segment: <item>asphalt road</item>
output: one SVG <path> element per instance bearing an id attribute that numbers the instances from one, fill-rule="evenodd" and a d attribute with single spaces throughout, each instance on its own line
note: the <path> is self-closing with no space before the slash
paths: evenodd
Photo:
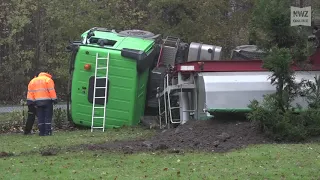
<path id="1" fill-rule="evenodd" d="M 23 106 L 6 106 L 4 107 L 0 107 L 0 114 L 3 113 L 9 113 L 15 111 L 21 111 L 23 110 Z M 67 104 L 56 104 L 58 105 L 54 105 L 54 109 L 55 108 L 67 109 Z"/>

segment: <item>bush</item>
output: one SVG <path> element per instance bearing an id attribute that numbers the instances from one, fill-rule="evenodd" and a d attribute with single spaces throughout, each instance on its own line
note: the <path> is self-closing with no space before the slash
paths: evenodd
<path id="1" fill-rule="evenodd" d="M 256 123 L 260 128 L 260 130 L 273 139 L 279 141 L 293 141 L 295 142 L 304 140 L 310 137 L 320 135 L 320 110 L 319 106 L 320 92 L 320 77 L 315 77 L 315 82 L 308 81 L 308 82 L 304 84 L 305 90 L 303 94 L 305 94 L 309 104 L 308 108 L 303 110 L 298 106 L 295 108 L 291 106 L 284 111 L 280 109 L 276 94 L 266 95 L 261 103 L 255 100 L 253 100 L 249 106 L 252 110 L 248 115 L 248 119 Z"/>
<path id="2" fill-rule="evenodd" d="M 302 80 L 300 83 L 295 82 L 294 72 L 291 68 L 291 64 L 293 63 L 290 49 L 273 47 L 264 60 L 263 67 L 271 71 L 272 73 L 271 78 L 271 84 L 276 87 L 276 92 L 274 94 L 266 95 L 262 103 L 255 100 L 248 106 L 253 110 L 248 115 L 248 119 L 257 123 L 261 130 L 263 132 L 275 140 L 280 141 L 301 141 L 311 136 L 320 135 L 320 112 L 319 114 L 320 106 L 320 77 L 315 77 L 315 82 Z M 306 109 L 302 109 L 299 105 L 293 106 L 292 102 L 298 97 L 302 96 L 304 95 L 309 105 Z"/>
<path id="3" fill-rule="evenodd" d="M 62 129 L 63 128 L 67 125 L 68 125 L 67 111 L 63 109 L 59 108 L 58 108 L 54 110 L 53 118 L 53 122 L 54 128 L 58 129 Z"/>
<path id="4" fill-rule="evenodd" d="M 23 132 L 24 130 L 27 117 L 27 109 L 23 110 L 25 111 L 15 111 L 10 113 L 0 114 L 0 133 L 17 132 Z M 53 128 L 57 130 L 58 129 L 64 129 L 69 128 L 69 123 L 67 117 L 67 113 L 65 109 L 57 108 L 58 109 L 54 109 L 53 118 Z M 33 130 L 38 130 L 38 128 L 37 117 L 34 123 Z"/>
<path id="5" fill-rule="evenodd" d="M 290 68 L 293 63 L 298 65 L 307 67 L 308 57 L 313 54 L 316 46 L 309 46 L 307 38 L 311 31 L 310 27 L 290 27 L 290 6 L 293 2 L 288 0 L 284 1 L 274 0 L 257 0 L 255 3 L 251 25 L 251 40 L 255 42 L 259 48 L 264 49 L 267 55 L 263 60 L 263 67 L 272 72 L 271 78 L 271 83 L 276 89 L 276 93 L 265 96 L 264 100 L 261 104 L 254 100 L 249 106 L 253 111 L 247 115 L 249 119 L 255 122 L 260 126 L 261 130 L 276 140 L 300 141 L 312 136 L 320 134 L 319 109 L 320 111 L 320 78 L 316 76 L 316 82 L 307 82 L 303 80 L 299 83 L 295 82 L 294 71 Z M 303 110 L 297 105 L 295 108 L 292 103 L 295 99 L 304 94 L 310 106 Z"/>
<path id="6" fill-rule="evenodd" d="M 290 110 L 283 112 L 280 108 L 278 110 L 276 106 L 272 106 L 272 104 L 275 104 L 274 96 L 268 95 L 261 105 L 255 99 L 249 106 L 252 110 L 248 115 L 248 119 L 254 122 L 259 126 L 261 131 L 271 138 L 277 141 L 300 141 L 306 139 L 308 134 L 307 129 L 304 125 L 304 114 L 300 114 Z"/>
<path id="7" fill-rule="evenodd" d="M 320 113 L 319 109 L 310 109 L 302 113 L 302 115 L 304 119 L 305 123 L 305 127 L 307 131 L 309 136 L 319 136 L 320 134 Z"/>
<path id="8" fill-rule="evenodd" d="M 23 131 L 23 129 L 25 122 L 23 117 L 24 117 L 23 111 L 13 111 L 15 112 L 7 113 L 0 114 L 0 133 L 11 132 L 19 132 Z"/>

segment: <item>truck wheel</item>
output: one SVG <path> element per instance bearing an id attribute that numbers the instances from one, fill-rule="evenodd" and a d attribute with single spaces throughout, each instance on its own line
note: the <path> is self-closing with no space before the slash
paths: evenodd
<path id="1" fill-rule="evenodd" d="M 134 29 L 132 30 L 125 30 L 118 33 L 119 35 L 124 36 L 136 37 L 145 38 L 149 38 L 154 36 L 156 35 L 148 31 L 138 30 Z"/>

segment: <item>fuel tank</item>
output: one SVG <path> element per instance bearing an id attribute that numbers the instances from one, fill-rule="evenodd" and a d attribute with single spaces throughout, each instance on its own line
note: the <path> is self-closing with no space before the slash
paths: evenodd
<path id="1" fill-rule="evenodd" d="M 211 45 L 205 44 L 200 43 L 192 42 L 189 47 L 188 59 L 188 63 L 190 61 L 215 61 L 220 60 L 222 53 L 222 47 L 218 46 Z"/>

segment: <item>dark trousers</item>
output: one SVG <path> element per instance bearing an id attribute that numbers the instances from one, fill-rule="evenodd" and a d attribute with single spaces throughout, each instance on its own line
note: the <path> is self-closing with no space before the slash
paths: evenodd
<path id="1" fill-rule="evenodd" d="M 53 114 L 53 104 L 51 103 L 49 103 L 44 105 L 38 106 L 37 107 L 38 124 L 40 133 L 39 134 L 40 136 L 51 135 L 52 135 L 52 126 L 51 126 Z"/>
<path id="2" fill-rule="evenodd" d="M 36 114 L 36 109 L 34 105 L 28 105 L 28 115 L 26 124 L 24 133 L 27 134 L 31 133 L 32 128 L 35 120 Z"/>

